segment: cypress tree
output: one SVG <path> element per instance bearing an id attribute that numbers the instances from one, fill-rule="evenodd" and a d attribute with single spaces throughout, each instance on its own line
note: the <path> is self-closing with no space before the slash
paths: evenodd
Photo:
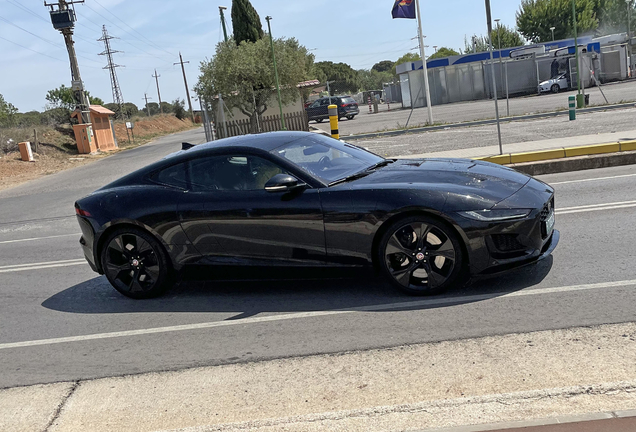
<path id="1" fill-rule="evenodd" d="M 262 38 L 264 34 L 259 16 L 249 0 L 233 0 L 231 14 L 234 38 L 238 46 L 242 41 L 255 42 Z"/>

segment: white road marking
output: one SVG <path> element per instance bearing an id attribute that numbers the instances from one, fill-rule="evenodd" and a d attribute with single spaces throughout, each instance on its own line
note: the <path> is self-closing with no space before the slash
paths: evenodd
<path id="1" fill-rule="evenodd" d="M 606 203 L 580 206 L 572 207 L 568 207 L 557 209 L 556 212 L 557 215 L 594 211 L 611 210 L 616 209 L 636 207 L 636 201 L 626 201 L 624 202 Z"/>
<path id="2" fill-rule="evenodd" d="M 625 175 L 621 175 L 608 177 L 594 178 L 566 181 L 549 183 L 551 186 L 558 185 L 577 183 L 583 182 L 598 181 L 616 179 L 621 178 L 632 177 L 636 176 L 636 174 L 629 174 Z"/>
<path id="3" fill-rule="evenodd" d="M 70 234 L 60 235 L 50 236 L 31 238 L 20 239 L 14 240 L 0 241 L 0 244 L 8 244 L 34 241 L 51 239 L 67 237 L 74 236 L 81 236 L 81 234 L 77 233 L 73 233 L 75 234 Z"/>
<path id="4" fill-rule="evenodd" d="M 23 271 L 43 269 L 61 267 L 72 266 L 77 265 L 86 264 L 86 259 L 74 259 L 72 260 L 55 261 L 47 262 L 35 263 L 23 264 L 19 264 L 4 266 L 0 266 L 0 273 L 18 272 Z"/>
<path id="5" fill-rule="evenodd" d="M 59 344 L 64 343 L 86 341 L 174 332 L 187 331 L 272 322 L 337 315 L 384 310 L 432 306 L 511 298 L 547 294 L 573 292 L 578 291 L 636 286 L 636 280 L 619 281 L 548 288 L 529 289 L 506 294 L 496 293 L 477 295 L 428 299 L 417 301 L 386 304 L 346 309 L 327 311 L 304 312 L 248 318 L 239 320 L 220 321 L 183 325 L 114 332 L 26 341 L 0 344 L 0 350 L 7 349 Z"/>

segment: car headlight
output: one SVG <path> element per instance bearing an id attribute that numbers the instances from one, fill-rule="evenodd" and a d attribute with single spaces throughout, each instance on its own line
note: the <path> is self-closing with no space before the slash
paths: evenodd
<path id="1" fill-rule="evenodd" d="M 479 210 L 458 212 L 460 215 L 469 219 L 488 222 L 497 221 L 503 221 L 523 218 L 529 215 L 532 209 L 496 209 L 494 210 Z"/>

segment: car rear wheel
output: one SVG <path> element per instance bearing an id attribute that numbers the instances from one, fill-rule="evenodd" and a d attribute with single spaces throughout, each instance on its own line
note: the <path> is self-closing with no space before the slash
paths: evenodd
<path id="1" fill-rule="evenodd" d="M 130 298 L 141 299 L 156 297 L 164 293 L 170 287 L 169 274 L 169 267 L 165 252 L 157 240 L 146 232 L 133 228 L 122 228 L 111 233 L 105 241 L 101 254 L 102 267 L 107 278 L 113 287 L 122 294 Z"/>
<path id="2" fill-rule="evenodd" d="M 352 120 L 355 116 L 356 115 L 349 115 L 346 117 L 348 120 Z"/>
<path id="3" fill-rule="evenodd" d="M 382 237 L 379 245 L 377 258 L 382 271 L 387 279 L 397 288 L 410 294 L 417 295 L 432 295 L 441 293 L 458 281 L 463 271 L 463 255 L 461 245 L 454 231 L 443 223 L 427 216 L 415 216 L 400 220 L 392 224 Z"/>
<path id="4" fill-rule="evenodd" d="M 553 84 L 551 88 L 552 93 L 559 93 L 560 89 L 559 85 L 557 84 Z"/>

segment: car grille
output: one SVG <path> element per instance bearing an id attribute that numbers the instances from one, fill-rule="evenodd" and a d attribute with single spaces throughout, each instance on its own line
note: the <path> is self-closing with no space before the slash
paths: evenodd
<path id="1" fill-rule="evenodd" d="M 503 252 L 507 252 L 521 250 L 525 247 L 517 240 L 518 234 L 496 234 L 492 235 L 492 239 L 495 246 L 499 251 Z"/>
<path id="2" fill-rule="evenodd" d="M 540 215 L 541 225 L 541 231 L 542 239 L 546 239 L 548 234 L 547 231 L 547 226 L 546 222 L 554 208 L 554 196 L 543 208 Z"/>
<path id="3" fill-rule="evenodd" d="M 541 212 L 541 222 L 546 222 L 551 212 L 554 207 L 554 196 L 543 208 Z"/>

